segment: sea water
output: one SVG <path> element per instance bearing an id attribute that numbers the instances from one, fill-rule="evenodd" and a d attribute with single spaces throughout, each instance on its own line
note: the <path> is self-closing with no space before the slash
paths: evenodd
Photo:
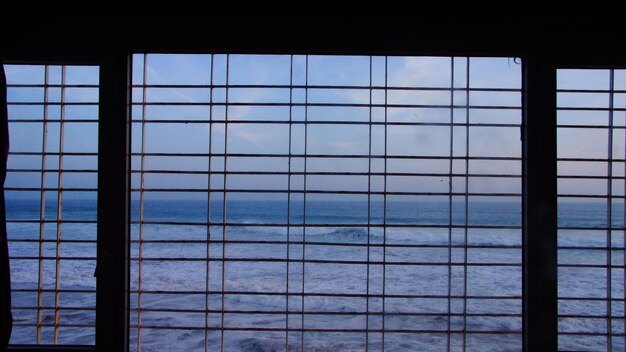
<path id="1" fill-rule="evenodd" d="M 227 351 L 281 351 L 288 345 L 290 350 L 334 351 L 363 351 L 366 341 L 372 350 L 406 351 L 444 351 L 448 343 L 447 329 L 474 331 L 464 339 L 469 350 L 494 351 L 521 350 L 521 310 L 521 210 L 519 202 L 395 201 L 291 201 L 288 209 L 286 201 L 228 200 L 225 212 L 221 200 L 151 200 L 144 201 L 144 226 L 131 225 L 131 319 L 130 350 L 137 350 L 139 322 L 141 351 L 200 350 L 205 346 L 205 324 L 210 328 L 206 336 L 210 350 L 219 349 L 223 339 Z M 96 221 L 96 201 L 87 199 L 63 199 L 61 240 L 71 240 L 58 248 L 54 242 L 42 244 L 44 258 L 41 277 L 43 289 L 55 290 L 57 248 L 64 259 L 59 266 L 60 290 L 95 290 L 95 260 L 77 260 L 95 257 Z M 559 268 L 559 294 L 564 296 L 606 297 L 607 269 Z M 40 260 L 12 259 L 13 307 L 37 307 L 38 293 L 19 290 L 38 288 Z M 559 226 L 592 228 L 607 226 L 606 203 L 560 203 Z M 559 231 L 559 246 L 605 247 L 606 231 Z M 559 250 L 559 263 L 606 264 L 606 250 Z M 7 218 L 16 220 L 40 219 L 39 201 L 7 199 Z M 605 332 L 606 319 L 560 319 L 559 331 Z M 560 313 L 599 315 L 605 313 L 606 304 L 587 301 L 561 302 Z M 606 347 L 606 337 L 581 339 L 562 334 L 559 345 L 568 349 L 601 350 Z M 94 343 L 94 328 L 60 328 L 59 343 L 87 344 Z M 95 311 L 72 309 L 60 311 L 59 324 L 95 325 Z M 8 223 L 9 239 L 36 240 L 40 237 L 39 223 Z M 612 296 L 623 300 L 613 304 L 613 315 L 624 317 L 624 270 L 612 270 Z M 95 293 L 62 293 L 58 296 L 62 307 L 95 307 Z M 39 242 L 10 242 L 10 255 L 15 258 L 38 256 Z M 35 343 L 36 327 L 15 327 L 11 343 Z M 38 322 L 36 310 L 14 310 L 15 325 Z M 57 219 L 56 199 L 46 201 L 45 219 Z M 624 208 L 613 206 L 613 227 L 623 226 Z M 58 234 L 55 222 L 45 224 L 43 238 L 54 240 Z M 42 310 L 43 324 L 54 324 L 54 310 Z M 612 245 L 623 249 L 623 232 L 614 231 Z M 55 296 L 53 292 L 41 296 L 43 306 L 54 306 Z M 612 263 L 623 263 L 624 249 L 612 251 Z M 139 220 L 139 200 L 133 200 L 131 220 Z M 53 327 L 42 328 L 43 342 L 53 339 Z M 453 348 L 464 342 L 460 334 L 451 334 L 450 343 Z M 287 334 L 281 331 L 244 331 L 248 328 L 281 330 L 288 326 L 295 330 Z M 468 300 L 433 297 L 449 294 L 474 297 Z M 220 315 L 222 304 L 226 310 L 257 313 Z M 615 350 L 624 350 L 623 337 L 613 341 Z M 623 320 L 614 322 L 613 331 L 623 333 Z M 141 232 L 141 288 L 138 276 Z M 446 312 L 461 313 L 465 310 L 470 316 L 447 316 Z M 368 334 L 345 330 L 364 330 L 367 326 L 375 332 Z M 380 314 L 350 314 L 386 311 L 384 322 Z M 136 308 L 140 299 L 143 310 L 140 320 Z M 424 330 L 420 334 L 400 332 L 404 330 Z M 479 331 L 504 331 L 500 334 L 483 334 Z M 471 264 L 447 267 L 449 262 Z M 296 293 L 308 293 L 303 302 Z M 479 316 L 495 312 L 504 316 Z M 284 291 L 295 294 L 285 299 Z M 312 330 L 301 335 L 300 328 Z M 222 258 L 232 259 L 222 266 Z M 237 292 L 221 296 L 221 291 Z M 365 299 L 367 292 L 376 298 Z M 231 329 L 221 333 L 221 326 Z M 390 296 L 384 300 L 375 297 Z"/>

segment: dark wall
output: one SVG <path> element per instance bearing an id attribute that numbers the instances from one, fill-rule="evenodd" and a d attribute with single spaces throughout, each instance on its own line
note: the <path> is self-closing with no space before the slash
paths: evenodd
<path id="1" fill-rule="evenodd" d="M 614 4 L 590 4 L 568 2 L 566 7 L 529 7 L 519 3 L 501 3 L 497 5 L 468 5 L 461 7 L 451 4 L 422 8 L 407 7 L 390 10 L 342 13 L 323 10 L 284 12 L 262 10 L 245 12 L 225 11 L 113 12 L 90 10 L 73 10 L 61 11 L 54 7 L 44 11 L 33 11 L 23 6 L 5 6 L 2 16 L 2 43 L 3 57 L 8 61 L 29 61 L 36 60 L 97 62 L 102 54 L 115 49 L 158 52 L 232 52 L 282 53 L 465 55 L 495 55 L 520 56 L 531 51 L 557 55 L 560 62 L 580 61 L 624 62 L 621 46 L 625 33 L 623 6 Z"/>

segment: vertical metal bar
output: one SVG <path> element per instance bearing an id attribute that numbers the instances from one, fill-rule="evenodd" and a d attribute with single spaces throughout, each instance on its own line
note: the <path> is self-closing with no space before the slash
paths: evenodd
<path id="1" fill-rule="evenodd" d="M 305 100 L 304 123 L 304 154 L 303 197 L 303 210 L 302 255 L 302 271 L 301 294 L 301 336 L 300 347 L 303 352 L 304 350 L 304 339 L 305 317 L 304 311 L 305 305 L 305 282 L 306 238 L 306 228 L 307 224 L 306 219 L 307 211 L 306 213 L 307 187 L 307 176 L 308 132 L 308 99 L 309 57 L 307 54 L 305 57 Z"/>
<path id="2" fill-rule="evenodd" d="M 37 344 L 41 344 L 43 314 L 42 310 L 43 302 L 43 277 L 44 263 L 43 258 L 45 231 L 45 222 L 46 204 L 45 200 L 46 176 L 46 163 L 47 141 L 47 137 L 49 109 L 48 101 L 49 97 L 49 66 L 45 65 L 44 82 L 44 101 L 42 138 L 41 167 L 40 202 L 39 245 L 38 278 L 37 309 L 37 325 L 36 340 Z"/>
<path id="3" fill-rule="evenodd" d="M 226 272 L 225 274 L 226 260 L 226 204 L 227 182 L 228 134 L 228 125 L 229 81 L 230 71 L 229 73 L 230 57 L 229 53 L 226 57 L 226 83 L 225 102 L 224 143 L 224 151 L 223 170 L 224 174 L 223 179 L 223 194 L 222 205 L 223 209 L 222 230 L 222 261 L 221 284 L 221 351 L 224 352 L 224 338 L 225 332 L 224 328 L 225 316 L 225 306 L 224 308 L 225 300 L 225 280 Z"/>
<path id="4" fill-rule="evenodd" d="M 381 337 L 382 342 L 381 350 L 385 351 L 385 331 L 386 309 L 386 275 L 387 233 L 387 163 L 388 141 L 388 107 L 387 109 L 388 101 L 388 56 L 385 56 L 385 60 L 384 87 L 385 91 L 384 98 L 384 134 L 383 183 L 383 259 L 383 271 L 382 304 L 382 335 Z"/>
<path id="5" fill-rule="evenodd" d="M 208 163 L 207 196 L 207 232 L 206 255 L 205 297 L 205 345 L 204 343 L 205 352 L 208 352 L 209 316 L 209 303 L 210 297 L 209 293 L 210 287 L 210 260 L 211 256 L 210 254 L 211 232 L 211 180 L 212 176 L 211 172 L 212 152 L 212 137 L 213 122 L 212 118 L 213 106 L 214 78 L 214 54 L 211 54 L 210 87 L 209 128 Z"/>
<path id="6" fill-rule="evenodd" d="M 523 59 L 523 88 L 522 92 L 523 116 L 522 136 L 523 216 L 523 351 L 556 351 L 558 346 L 557 299 L 557 177 L 556 159 L 557 155 L 556 110 L 556 72 L 554 64 L 548 53 L 532 53 Z"/>
<path id="7" fill-rule="evenodd" d="M 96 272 L 97 279 L 96 302 L 96 351 L 101 352 L 117 351 L 121 352 L 128 351 L 129 297 L 129 267 L 130 249 L 129 245 L 130 185 L 130 147 L 131 125 L 129 120 L 130 114 L 131 83 L 130 68 L 133 59 L 119 44 L 124 42 L 119 38 L 111 38 L 115 43 L 109 43 L 111 49 L 103 54 L 100 70 L 98 141 L 98 219 L 97 223 L 98 233 L 98 260 Z"/>
<path id="8" fill-rule="evenodd" d="M 369 351 L 369 324 L 370 312 L 369 308 L 370 292 L 370 264 L 371 238 L 371 188 L 372 140 L 372 105 L 373 81 L 372 83 L 373 78 L 372 55 L 369 59 L 369 119 L 368 134 L 369 138 L 368 145 L 368 188 L 367 221 L 368 225 L 367 230 L 367 256 L 366 279 L 366 312 L 365 317 L 366 321 L 365 342 L 365 352 Z"/>
<path id="9" fill-rule="evenodd" d="M 608 139 L 607 190 L 607 231 L 606 235 L 607 249 L 607 304 L 606 308 L 607 314 L 607 351 L 612 352 L 612 265 L 612 232 L 613 228 L 612 219 L 612 211 L 613 191 L 612 187 L 613 177 L 613 136 L 614 92 L 614 70 L 610 69 L 609 85 L 610 87 L 609 94 Z"/>
<path id="10" fill-rule="evenodd" d="M 465 98 L 466 102 L 465 111 L 465 159 L 464 182 L 464 223 L 463 230 L 464 234 L 463 253 L 463 311 L 462 309 L 463 318 L 462 351 L 465 351 L 467 346 L 467 311 L 468 271 L 467 273 L 468 241 L 469 211 L 469 177 L 470 135 L 470 77 L 470 57 L 466 57 L 466 81 Z"/>
<path id="11" fill-rule="evenodd" d="M 291 206 L 291 173 L 292 151 L 292 129 L 293 91 L 293 55 L 290 55 L 290 61 L 289 108 L 288 154 L 288 169 L 287 180 L 288 186 L 287 199 L 287 230 L 286 281 L 286 297 L 285 310 L 286 314 L 285 327 L 285 351 L 288 352 L 289 340 L 289 295 L 290 262 L 291 220 L 291 214 L 290 210 Z"/>
<path id="12" fill-rule="evenodd" d="M 148 54 L 143 54 L 142 92 L 142 102 L 141 107 L 142 111 L 141 136 L 140 176 L 139 199 L 139 234 L 138 253 L 137 306 L 137 351 L 141 351 L 142 308 L 142 295 L 143 261 L 143 246 L 144 224 L 145 198 L 144 188 L 145 186 L 145 166 L 146 122 L 146 112 L 147 108 L 146 104 L 147 92 L 147 74 Z"/>
<path id="13" fill-rule="evenodd" d="M 455 72 L 454 62 L 455 58 L 451 56 L 451 70 L 450 93 L 450 122 L 449 169 L 449 180 L 448 211 L 449 211 L 448 218 L 448 263 L 447 304 L 447 311 L 448 315 L 447 322 L 447 338 L 446 351 L 450 351 L 451 339 L 451 319 L 452 315 L 451 308 L 452 272 L 452 238 L 453 204 L 452 200 L 453 184 L 453 167 L 454 145 L 454 91 L 454 70 Z"/>
<path id="14" fill-rule="evenodd" d="M 65 99 L 66 66 L 62 66 L 61 85 L 61 103 L 59 135 L 59 153 L 58 166 L 57 189 L 57 208 L 56 231 L 56 256 L 55 279 L 55 312 L 54 343 L 58 345 L 59 331 L 60 281 L 60 266 L 61 262 L 60 258 L 61 238 L 62 234 L 63 194 L 63 167 L 64 137 Z"/>
<path id="15" fill-rule="evenodd" d="M 623 320 L 622 322 L 626 329 L 626 198 L 624 199 L 622 201 L 623 214 L 622 225 L 621 232 L 622 230 L 622 253 L 622 276 L 623 284 L 622 305 L 625 309 L 623 309 Z M 625 161 L 624 172 L 624 194 L 626 197 L 626 163 Z M 626 129 L 624 129 L 624 143 L 625 143 L 623 152 L 626 157 Z M 625 112 L 624 120 L 626 121 L 626 112 Z M 624 338 L 626 344 L 626 335 Z"/>

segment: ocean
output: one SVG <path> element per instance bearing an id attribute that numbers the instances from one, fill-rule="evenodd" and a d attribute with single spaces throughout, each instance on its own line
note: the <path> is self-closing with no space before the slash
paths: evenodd
<path id="1" fill-rule="evenodd" d="M 367 342 L 371 350 L 407 351 L 445 351 L 449 342 L 454 351 L 465 343 L 468 351 L 521 351 L 521 215 L 520 202 L 473 200 L 466 206 L 462 199 L 430 201 L 379 201 L 330 201 L 310 200 L 292 199 L 289 212 L 286 201 L 228 200 L 225 214 L 219 196 L 210 201 L 211 226 L 207 228 L 208 200 L 145 200 L 141 241 L 141 298 L 139 294 L 139 200 L 133 200 L 131 234 L 131 351 L 204 350 L 206 324 L 210 327 L 206 336 L 209 350 L 219 349 L 223 339 L 226 351 L 283 351 L 287 343 L 290 350 L 323 351 L 361 351 Z M 96 200 L 64 198 L 63 205 L 62 244 L 60 248 L 60 289 L 73 292 L 61 292 L 59 324 L 74 326 L 59 328 L 59 343 L 94 344 L 95 311 L 84 308 L 95 307 L 95 259 L 96 247 Z M 559 295 L 591 298 L 559 301 L 559 313 L 574 315 L 605 315 L 606 303 L 592 299 L 606 297 L 607 271 L 603 268 L 578 268 L 570 264 L 605 265 L 608 252 L 573 247 L 606 247 L 606 231 L 586 230 L 559 230 L 559 246 L 559 263 L 571 266 L 559 268 Z M 8 231 L 10 248 L 14 307 L 37 307 L 38 292 L 22 292 L 38 288 L 39 223 L 9 222 Z M 624 232 L 614 230 L 612 245 L 618 249 L 612 251 L 612 286 L 613 306 L 613 332 L 624 334 L 624 268 Z M 606 203 L 559 203 L 559 223 L 560 227 L 593 228 L 606 226 Z M 47 241 L 43 246 L 43 280 L 42 306 L 55 307 L 56 243 Z M 12 343 L 35 343 L 36 327 L 18 325 L 37 324 L 37 310 L 16 308 Z M 559 335 L 559 348 L 577 350 L 606 350 L 606 336 L 582 336 Z M 13 220 L 40 219 L 39 201 L 7 199 L 7 218 Z M 606 332 L 606 318 L 565 318 L 560 318 L 559 331 Z M 42 343 L 51 343 L 54 335 L 54 309 L 43 309 Z M 624 208 L 613 206 L 613 227 L 623 227 Z M 56 220 L 56 199 L 46 201 L 46 219 Z M 45 225 L 44 239 L 56 239 L 56 222 Z M 613 350 L 624 350 L 624 336 L 613 338 Z M 141 299 L 141 321 L 137 309 Z M 470 331 L 463 340 L 462 329 Z M 222 302 L 227 313 L 221 316 Z M 223 257 L 229 259 L 222 268 Z M 293 330 L 286 335 L 285 326 Z M 138 343 L 138 323 L 141 329 Z"/>

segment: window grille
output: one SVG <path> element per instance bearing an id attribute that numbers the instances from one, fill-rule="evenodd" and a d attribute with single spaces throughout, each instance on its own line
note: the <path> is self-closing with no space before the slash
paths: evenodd
<path id="1" fill-rule="evenodd" d="M 10 343 L 15 344 L 54 344 L 93 345 L 95 341 L 95 289 L 96 225 L 98 90 L 98 66 L 56 66 L 6 65 L 9 124 L 11 142 L 5 191 L 6 198 L 8 243 L 10 256 L 13 313 L 14 323 Z"/>
<path id="2" fill-rule="evenodd" d="M 626 216 L 624 208 L 625 133 L 626 89 L 626 70 L 560 69 L 558 75 L 558 192 L 559 200 L 558 243 L 559 350 L 624 351 L 624 220 Z"/>
<path id="3" fill-rule="evenodd" d="M 504 58 L 264 55 L 207 55 L 137 54 L 133 56 L 131 195 L 131 350 L 193 349 L 216 350 L 469 350 L 493 347 L 521 350 L 521 73 L 517 60 Z"/>

